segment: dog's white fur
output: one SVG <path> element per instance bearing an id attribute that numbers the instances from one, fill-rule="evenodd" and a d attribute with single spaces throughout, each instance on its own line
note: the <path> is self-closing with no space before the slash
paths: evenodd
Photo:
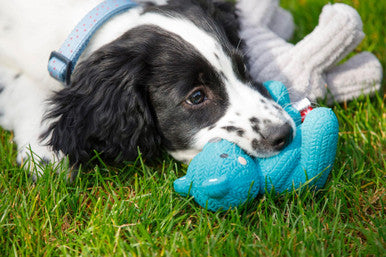
<path id="1" fill-rule="evenodd" d="M 40 142 L 39 137 L 43 131 L 47 129 L 49 121 L 42 123 L 42 119 L 48 108 L 47 101 L 54 91 L 60 90 L 63 86 L 48 75 L 47 64 L 50 51 L 57 50 L 76 24 L 90 10 L 101 1 L 95 0 L 36 0 L 32 1 L 18 0 L 0 2 L 0 85 L 5 86 L 0 96 L 0 124 L 3 128 L 14 131 L 19 153 L 17 158 L 20 163 L 29 159 L 32 152 L 38 156 L 54 162 L 64 157 L 60 153 L 58 157 L 45 142 Z M 239 80 L 234 74 L 231 61 L 223 51 L 216 38 L 196 26 L 191 22 L 182 18 L 169 17 L 153 13 L 141 14 L 141 6 L 117 16 L 108 21 L 95 35 L 80 59 L 87 58 L 93 51 L 117 38 L 129 29 L 142 24 L 154 24 L 168 31 L 175 33 L 195 47 L 219 71 L 225 73 L 226 89 L 231 104 L 225 114 L 216 124 L 214 128 L 206 128 L 197 133 L 190 148 L 170 153 L 178 160 L 189 161 L 201 150 L 208 140 L 214 137 L 220 137 L 234 142 L 250 153 L 254 153 L 250 141 L 259 137 L 250 126 L 249 119 L 265 106 L 266 111 L 258 114 L 260 119 L 268 119 L 274 124 L 290 123 L 293 128 L 294 124 L 287 114 L 279 113 L 273 106 L 273 102 L 267 105 L 258 100 L 262 98 L 261 94 Z M 245 130 L 245 135 L 241 138 L 225 131 L 222 127 L 230 125 L 236 123 Z M 161 3 L 166 1 L 155 1 Z"/>

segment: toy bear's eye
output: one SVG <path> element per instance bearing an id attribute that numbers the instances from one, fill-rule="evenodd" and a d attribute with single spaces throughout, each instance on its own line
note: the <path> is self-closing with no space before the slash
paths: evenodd
<path id="1" fill-rule="evenodd" d="M 229 155 L 225 153 L 221 154 L 220 157 L 224 159 L 229 157 Z"/>
<path id="2" fill-rule="evenodd" d="M 245 165 L 247 164 L 247 160 L 244 158 L 240 156 L 239 158 L 238 156 L 238 160 L 240 164 Z"/>

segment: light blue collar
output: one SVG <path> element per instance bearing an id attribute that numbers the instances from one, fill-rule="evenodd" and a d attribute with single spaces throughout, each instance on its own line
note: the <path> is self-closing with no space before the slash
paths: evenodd
<path id="1" fill-rule="evenodd" d="M 132 8 L 138 5 L 130 0 L 105 0 L 88 13 L 76 26 L 58 51 L 53 51 L 50 56 L 48 66 L 48 70 L 51 76 L 59 81 L 68 85 L 70 84 L 71 75 L 80 56 L 86 47 L 90 39 L 97 29 L 113 16 L 117 14 Z"/>

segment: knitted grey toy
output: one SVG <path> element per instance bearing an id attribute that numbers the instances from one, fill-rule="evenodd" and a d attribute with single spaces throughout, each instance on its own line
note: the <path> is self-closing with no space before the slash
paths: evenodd
<path id="1" fill-rule="evenodd" d="M 237 6 L 241 27 L 240 37 L 246 41 L 246 53 L 249 60 L 252 78 L 260 82 L 271 80 L 277 80 L 282 82 L 288 87 L 292 101 L 297 101 L 306 97 L 313 101 L 319 98 L 326 98 L 330 104 L 334 101 L 342 102 L 353 99 L 363 94 L 370 94 L 379 90 L 382 79 L 382 66 L 376 57 L 368 52 L 363 52 L 354 56 L 344 63 L 339 65 L 336 64 L 354 50 L 364 37 L 361 18 L 355 9 L 345 4 L 329 4 L 324 7 L 320 16 L 318 26 L 302 40 L 295 45 L 286 42 L 292 35 L 295 26 L 291 14 L 279 7 L 279 0 L 239 0 Z"/>

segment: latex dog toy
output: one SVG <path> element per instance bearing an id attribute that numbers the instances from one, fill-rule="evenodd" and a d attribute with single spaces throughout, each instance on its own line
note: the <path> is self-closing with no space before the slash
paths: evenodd
<path id="1" fill-rule="evenodd" d="M 223 210 L 238 206 L 255 197 L 259 194 L 263 194 L 268 190 L 274 190 L 279 193 L 284 191 L 297 189 L 306 184 L 319 188 L 323 187 L 330 172 L 335 158 L 338 136 L 338 122 L 332 110 L 325 108 L 316 108 L 309 112 L 302 123 L 299 111 L 290 105 L 288 91 L 281 82 L 268 82 L 264 84 L 275 100 L 284 107 L 297 124 L 296 136 L 290 145 L 285 148 L 279 155 L 269 158 L 252 158 L 234 144 L 220 139 L 209 142 L 204 148 L 190 163 L 186 176 L 178 179 L 174 182 L 174 190 L 181 195 L 191 195 L 199 205 L 212 211 Z"/>
<path id="2" fill-rule="evenodd" d="M 258 171 L 258 167 L 253 159 L 238 147 L 234 144 L 222 139 L 212 139 L 204 148 L 190 163 L 186 176 L 178 179 L 174 183 L 174 188 L 176 192 L 184 196 L 189 195 L 194 196 L 194 200 L 202 207 L 212 211 L 216 211 L 221 209 L 226 210 L 230 207 L 236 207 L 243 203 L 248 199 L 253 199 L 260 193 L 261 187 L 262 173 Z"/>
<path id="3" fill-rule="evenodd" d="M 336 64 L 354 50 L 364 37 L 361 18 L 355 9 L 347 5 L 338 3 L 333 5 L 329 4 L 324 7 L 320 16 L 318 26 L 302 40 L 295 45 L 286 42 L 292 35 L 295 26 L 291 14 L 279 7 L 279 0 L 239 0 L 237 4 L 238 14 L 241 27 L 240 37 L 247 43 L 245 51 L 249 60 L 251 75 L 256 81 L 263 82 L 269 80 L 276 80 L 281 81 L 287 86 L 292 102 L 306 97 L 313 101 L 319 98 L 326 98 L 330 104 L 334 101 L 341 102 L 354 99 L 362 94 L 371 94 L 380 89 L 382 79 L 382 66 L 376 57 L 367 51 L 355 55 L 342 64 Z"/>

